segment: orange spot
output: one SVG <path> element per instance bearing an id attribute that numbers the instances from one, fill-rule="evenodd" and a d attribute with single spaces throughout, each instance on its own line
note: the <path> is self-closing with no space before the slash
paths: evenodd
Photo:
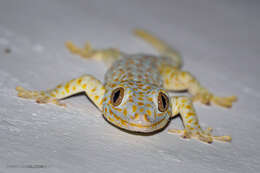
<path id="1" fill-rule="evenodd" d="M 107 107 L 105 107 L 105 112 L 107 112 Z"/>
<path id="2" fill-rule="evenodd" d="M 139 114 L 135 113 L 133 118 L 132 116 L 131 119 L 135 120 L 139 118 Z"/>
<path id="3" fill-rule="evenodd" d="M 99 99 L 99 96 L 95 96 L 94 99 L 97 100 Z"/>
<path id="4" fill-rule="evenodd" d="M 112 117 L 113 113 L 111 110 L 111 109 L 109 109 L 109 112 Z"/>
<path id="5" fill-rule="evenodd" d="M 191 106 L 189 105 L 186 106 L 187 109 L 191 109 Z"/>
<path id="6" fill-rule="evenodd" d="M 53 97 L 55 97 L 57 96 L 53 93 L 49 94 Z"/>
<path id="7" fill-rule="evenodd" d="M 186 72 L 181 72 L 181 76 L 184 77 L 186 76 Z"/>
<path id="8" fill-rule="evenodd" d="M 144 116 L 144 120 L 148 122 L 150 122 L 146 114 Z"/>
<path id="9" fill-rule="evenodd" d="M 191 119 L 186 122 L 189 123 L 190 123 L 194 120 L 192 119 Z"/>
<path id="10" fill-rule="evenodd" d="M 127 109 L 124 109 L 123 113 L 125 117 L 126 115 L 127 117 Z"/>
<path id="11" fill-rule="evenodd" d="M 143 87 L 145 85 L 141 83 L 137 85 L 140 87 Z"/>
<path id="12" fill-rule="evenodd" d="M 140 106 L 143 106 L 145 104 L 141 102 L 136 103 Z"/>
<path id="13" fill-rule="evenodd" d="M 122 121 L 120 121 L 122 125 L 126 126 L 127 125 L 126 121 L 120 120 Z"/>
<path id="14" fill-rule="evenodd" d="M 196 115 L 194 114 L 196 113 L 190 112 L 188 113 L 187 114 L 187 115 L 192 116 Z"/>
<path id="15" fill-rule="evenodd" d="M 122 109 L 113 107 L 114 109 L 120 112 L 122 112 Z"/>
<path id="16" fill-rule="evenodd" d="M 150 102 L 154 101 L 152 100 L 154 99 L 150 97 L 148 98 L 147 98 Z"/>
<path id="17" fill-rule="evenodd" d="M 110 122 L 114 122 L 115 120 L 113 118 L 109 117 L 107 117 Z"/>
<path id="18" fill-rule="evenodd" d="M 132 102 L 133 103 L 134 102 L 132 98 L 131 97 L 128 101 L 128 102 Z"/>
<path id="19" fill-rule="evenodd" d="M 91 91 L 91 92 L 95 92 L 96 90 L 96 88 L 93 88 Z"/>
<path id="20" fill-rule="evenodd" d="M 139 111 L 142 112 L 144 111 L 144 108 L 140 108 Z"/>
<path id="21" fill-rule="evenodd" d="M 69 89 L 70 85 L 68 82 L 65 86 L 65 89 L 67 93 L 69 93 Z"/>
<path id="22" fill-rule="evenodd" d="M 146 107 L 152 107 L 152 105 L 150 104 L 146 104 Z"/>
<path id="23" fill-rule="evenodd" d="M 143 101 L 144 99 L 142 97 L 138 97 L 137 99 Z"/>
<path id="24" fill-rule="evenodd" d="M 82 89 L 86 89 L 87 85 L 85 84 L 83 84 L 82 87 Z"/>
<path id="25" fill-rule="evenodd" d="M 72 88 L 74 92 L 76 89 L 76 87 L 74 86 Z"/>
<path id="26" fill-rule="evenodd" d="M 62 95 L 65 95 L 65 93 L 66 92 L 62 91 Z"/>
<path id="27" fill-rule="evenodd" d="M 165 72 L 168 74 L 172 71 L 171 70 L 170 68 L 167 68 Z"/>
<path id="28" fill-rule="evenodd" d="M 149 90 L 152 88 L 149 86 L 147 86 L 146 89 Z"/>
<path id="29" fill-rule="evenodd" d="M 132 111 L 135 112 L 136 112 L 137 108 L 137 106 L 135 105 L 132 106 Z"/>
<path id="30" fill-rule="evenodd" d="M 191 116 L 194 116 L 196 114 L 192 113 L 187 113 L 185 117 L 185 119 L 187 119 Z"/>
<path id="31" fill-rule="evenodd" d="M 145 111 L 147 112 L 147 115 L 151 116 L 152 112 L 149 110 Z"/>
<path id="32" fill-rule="evenodd" d="M 170 83 L 168 79 L 165 80 L 166 85 L 170 85 L 168 84 Z"/>
<path id="33" fill-rule="evenodd" d="M 76 82 L 80 85 L 82 81 L 82 79 L 80 79 Z"/>

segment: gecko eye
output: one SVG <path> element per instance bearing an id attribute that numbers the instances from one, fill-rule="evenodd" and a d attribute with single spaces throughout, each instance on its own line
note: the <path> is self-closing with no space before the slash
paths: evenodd
<path id="1" fill-rule="evenodd" d="M 120 87 L 116 89 L 112 92 L 110 100 L 111 100 L 111 103 L 115 106 L 119 106 L 117 105 L 121 104 L 122 101 L 124 96 L 124 89 L 121 87 Z"/>
<path id="2" fill-rule="evenodd" d="M 160 112 L 163 112 L 167 110 L 169 106 L 169 100 L 166 94 L 162 93 L 161 91 L 158 96 L 158 108 Z"/>

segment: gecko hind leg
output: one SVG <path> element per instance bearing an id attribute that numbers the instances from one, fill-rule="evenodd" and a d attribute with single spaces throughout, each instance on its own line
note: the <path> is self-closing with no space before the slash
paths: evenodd
<path id="1" fill-rule="evenodd" d="M 102 49 L 98 50 L 99 49 L 93 49 L 90 44 L 90 43 L 87 42 L 82 49 L 78 47 L 70 41 L 66 41 L 65 45 L 69 51 L 73 54 L 79 55 L 81 57 L 85 59 L 94 59 L 100 61 L 102 61 L 109 65 L 113 64 L 113 62 L 123 57 L 124 54 L 117 49 L 115 48 Z"/>
<path id="2" fill-rule="evenodd" d="M 235 96 L 221 97 L 215 95 L 202 86 L 198 80 L 190 73 L 185 71 L 182 71 L 169 65 L 165 65 L 161 68 L 160 73 L 162 74 L 164 83 L 164 88 L 171 90 L 177 91 L 184 90 L 188 90 L 189 93 L 193 96 L 192 98 L 193 102 L 199 101 L 203 104 L 207 105 L 214 104 L 219 106 L 228 108 L 232 107 L 233 102 L 237 101 L 237 97 Z"/>
<path id="3" fill-rule="evenodd" d="M 210 143 L 211 143 L 215 140 L 216 141 L 225 142 L 229 142 L 233 139 L 229 136 L 215 136 L 211 135 L 211 133 L 206 132 L 206 130 L 205 129 L 204 133 L 199 133 L 195 134 L 187 131 L 187 130 L 174 129 L 170 129 L 169 128 L 168 133 L 180 135 L 181 137 L 185 139 L 194 138 L 203 142 Z"/>
<path id="4" fill-rule="evenodd" d="M 177 67 L 180 68 L 182 65 L 182 61 L 180 53 L 178 51 L 171 47 L 164 41 L 159 38 L 153 34 L 145 30 L 141 29 L 135 29 L 134 31 L 134 35 L 142 39 L 148 43 L 159 52 L 161 56 L 170 58 L 173 62 L 175 62 Z"/>
<path id="5" fill-rule="evenodd" d="M 232 103 L 237 101 L 237 97 L 235 96 L 223 97 L 213 96 L 212 101 L 214 104 L 224 107 L 232 107 Z"/>
<path id="6" fill-rule="evenodd" d="M 212 133 L 212 128 L 210 128 L 210 127 L 205 130 L 202 129 L 199 124 L 199 121 L 192 103 L 191 99 L 187 97 L 172 97 L 171 99 L 173 112 L 173 116 L 180 114 L 184 125 L 184 130 L 175 129 L 171 129 L 167 131 L 170 133 L 178 134 L 184 138 L 193 138 L 202 141 L 202 142 L 211 143 L 215 140 L 215 141 L 230 142 L 232 137 L 228 136 L 214 136 L 210 133 Z"/>

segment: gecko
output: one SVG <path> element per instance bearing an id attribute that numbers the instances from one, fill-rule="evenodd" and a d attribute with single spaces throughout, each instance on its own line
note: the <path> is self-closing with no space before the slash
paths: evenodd
<path id="1" fill-rule="evenodd" d="M 181 69 L 183 64 L 180 53 L 164 41 L 148 31 L 141 29 L 134 29 L 134 35 L 144 40 L 157 50 L 159 55 L 153 55 L 141 53 L 133 54 L 127 54 L 115 48 L 97 49 L 93 49 L 91 45 L 87 42 L 82 49 L 69 41 L 65 43 L 66 47 L 72 54 L 76 54 L 85 59 L 94 59 L 105 63 L 110 67 L 105 74 L 104 83 L 89 74 L 85 74 L 79 77 L 58 85 L 55 88 L 43 91 L 27 90 L 20 86 L 16 86 L 17 96 L 27 99 L 32 99 L 39 103 L 53 103 L 60 106 L 67 106 L 60 101 L 65 98 L 81 92 L 85 93 L 89 98 L 101 112 L 104 118 L 111 124 L 121 129 L 131 132 L 145 134 L 155 133 L 164 129 L 171 120 L 176 116 L 180 116 L 184 127 L 183 129 L 169 129 L 168 133 L 179 135 L 183 138 L 192 138 L 207 143 L 211 143 L 215 141 L 229 142 L 232 138 L 228 135 L 222 136 L 213 136 L 211 127 L 204 129 L 200 126 L 198 117 L 194 108 L 193 102 L 199 102 L 206 105 L 211 105 L 213 104 L 228 108 L 237 100 L 237 96 L 220 97 L 215 95 L 203 86 L 200 83 L 191 73 Z M 169 96 L 169 93 L 175 91 L 187 91 L 191 96 Z"/>

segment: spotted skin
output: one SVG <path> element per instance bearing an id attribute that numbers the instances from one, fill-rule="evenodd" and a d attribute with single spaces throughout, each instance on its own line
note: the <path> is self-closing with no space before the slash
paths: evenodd
<path id="1" fill-rule="evenodd" d="M 184 138 L 194 138 L 204 142 L 210 143 L 215 140 L 220 141 L 231 141 L 231 136 L 215 136 L 211 135 L 212 128 L 203 130 L 199 124 L 199 121 L 192 103 L 194 101 L 199 101 L 204 104 L 216 104 L 225 107 L 231 107 L 236 98 L 235 96 L 227 97 L 217 97 L 200 84 L 190 73 L 180 70 L 182 63 L 179 52 L 169 47 L 166 43 L 143 30 L 138 29 L 134 31 L 135 35 L 146 41 L 159 51 L 160 56 L 155 56 L 144 54 L 139 54 L 129 55 L 112 48 L 100 50 L 92 49 L 88 42 L 83 48 L 79 48 L 70 42 L 65 43 L 71 53 L 79 55 L 87 59 L 91 58 L 105 62 L 110 66 L 105 76 L 105 80 L 103 84 L 92 76 L 87 74 L 57 86 L 53 89 L 44 91 L 33 91 L 27 90 L 19 86 L 16 88 L 19 97 L 36 100 L 39 103 L 54 103 L 58 105 L 65 106 L 60 100 L 80 92 L 85 92 L 93 102 L 100 110 L 108 121 L 116 126 L 129 131 L 147 133 L 153 132 L 164 128 L 173 116 L 181 115 L 185 130 L 171 129 L 167 132 L 181 135 Z M 167 91 L 171 90 L 176 91 L 187 90 L 193 97 L 170 97 Z"/>
<path id="2" fill-rule="evenodd" d="M 101 82 L 90 75 L 84 75 L 78 78 L 74 79 L 73 79 L 63 84 L 61 84 L 57 85 L 54 89 L 52 89 L 45 91 L 31 91 L 27 90 L 19 86 L 15 88 L 18 92 L 18 96 L 23 98 L 32 99 L 36 100 L 37 103 L 54 103 L 61 106 L 66 106 L 66 105 L 62 103 L 61 104 L 59 100 L 70 96 L 81 92 L 85 92 L 89 97 L 96 105 L 99 109 L 102 109 L 103 96 L 105 91 L 105 89 Z"/>
<path id="3" fill-rule="evenodd" d="M 160 129 L 164 127 L 168 122 L 171 116 L 171 108 L 164 112 L 159 112 L 157 102 L 157 97 L 159 92 L 165 92 L 163 88 L 158 87 L 158 85 L 148 84 L 146 82 L 130 80 L 131 81 L 122 81 L 114 83 L 110 83 L 106 85 L 106 92 L 104 96 L 105 99 L 103 103 L 103 111 L 105 118 L 113 124 L 127 130 L 138 132 L 152 132 Z M 125 92 L 124 97 L 122 103 L 118 106 L 112 106 L 110 97 L 113 90 L 120 87 L 124 88 Z"/>

